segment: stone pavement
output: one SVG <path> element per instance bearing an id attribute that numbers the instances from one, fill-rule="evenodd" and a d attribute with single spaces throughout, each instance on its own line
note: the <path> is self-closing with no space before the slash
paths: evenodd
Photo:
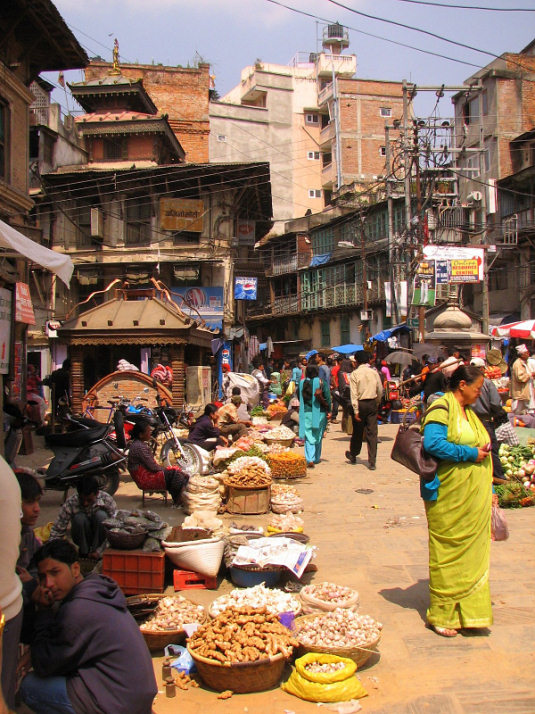
<path id="1" fill-rule="evenodd" d="M 384 626 L 379 655 L 372 658 L 358 674 L 370 695 L 361 701 L 363 711 L 377 714 L 533 714 L 535 710 L 535 508 L 506 511 L 511 533 L 508 542 L 492 543 L 491 586 L 495 621 L 490 634 L 443 639 L 424 627 L 428 596 L 427 535 L 424 509 L 419 494 L 417 477 L 390 460 L 389 455 L 397 425 L 381 425 L 376 472 L 369 471 L 362 459 L 352 466 L 343 458 L 349 438 L 332 424 L 326 437 L 322 462 L 297 484 L 305 502 L 305 531 L 318 548 L 316 581 L 329 580 L 355 588 L 360 592 L 360 610 L 382 621 Z M 166 699 L 162 689 L 156 700 L 155 713 L 206 714 L 213 705 L 216 712 L 260 714 L 304 714 L 319 711 L 315 704 L 302 701 L 277 689 L 263 693 L 236 696 L 221 702 L 211 690 L 195 689 L 184 692 L 178 690 L 176 699 Z M 135 484 L 123 482 L 116 497 L 120 507 L 137 507 L 141 500 Z M 215 597 L 233 587 L 224 579 L 216 591 L 191 590 L 185 595 L 206 606 Z M 52 519 L 61 502 L 61 494 L 45 493 L 40 524 Z M 145 502 L 175 526 L 181 519 L 181 512 L 165 508 L 160 498 Z M 50 454 L 38 450 L 33 456 L 19 458 L 19 464 L 38 465 Z M 269 516 L 249 516 L 245 520 L 265 524 Z M 159 658 L 154 658 L 157 681 L 161 685 Z"/>

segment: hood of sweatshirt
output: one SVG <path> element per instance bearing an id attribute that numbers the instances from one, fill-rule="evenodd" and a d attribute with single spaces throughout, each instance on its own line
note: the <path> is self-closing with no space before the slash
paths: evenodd
<path id="1" fill-rule="evenodd" d="M 125 611 L 127 609 L 125 597 L 116 582 L 110 578 L 102 575 L 95 574 L 87 576 L 84 580 L 77 584 L 65 599 L 64 602 L 74 599 L 82 599 L 95 602 L 106 605 L 121 611 Z"/>

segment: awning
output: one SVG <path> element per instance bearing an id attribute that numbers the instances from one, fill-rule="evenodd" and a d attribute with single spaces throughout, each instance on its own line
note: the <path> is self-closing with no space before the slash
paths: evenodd
<path id="1" fill-rule="evenodd" d="M 8 224 L 0 220 L 0 247 L 13 250 L 27 258 L 29 260 L 45 268 L 56 274 L 65 284 L 68 287 L 73 272 L 74 266 L 70 257 L 51 250 L 39 244 L 28 238 Z"/>
<path id="2" fill-rule="evenodd" d="M 332 351 L 341 354 L 352 354 L 358 351 L 362 351 L 364 349 L 362 345 L 353 344 L 349 343 L 344 345 L 332 347 Z"/>
<path id="3" fill-rule="evenodd" d="M 326 254 L 315 255 L 311 260 L 309 267 L 316 267 L 328 263 L 331 257 L 332 253 L 324 253 Z"/>
<path id="4" fill-rule="evenodd" d="M 378 341 L 385 342 L 397 332 L 401 331 L 406 332 L 410 331 L 405 322 L 401 324 L 393 327 L 382 331 L 374 335 L 369 339 L 372 341 Z"/>

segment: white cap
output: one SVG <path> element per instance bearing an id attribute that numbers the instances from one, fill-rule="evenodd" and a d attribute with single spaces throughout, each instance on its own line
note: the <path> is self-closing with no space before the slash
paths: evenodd
<path id="1" fill-rule="evenodd" d="M 472 357 L 470 364 L 477 367 L 486 367 L 486 363 L 485 360 L 480 357 L 474 357 L 473 359 Z"/>
<path id="2" fill-rule="evenodd" d="M 516 347 L 516 350 L 519 354 L 528 353 L 529 351 L 525 344 L 521 344 Z"/>

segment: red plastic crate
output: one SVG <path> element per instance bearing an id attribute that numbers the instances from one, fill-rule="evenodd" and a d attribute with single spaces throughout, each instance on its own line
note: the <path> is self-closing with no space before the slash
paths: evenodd
<path id="1" fill-rule="evenodd" d="M 202 575 L 193 571 L 174 569 L 173 574 L 173 581 L 175 591 L 191 589 L 217 589 L 217 576 L 211 577 Z"/>
<path id="2" fill-rule="evenodd" d="M 165 576 L 165 553 L 150 553 L 139 550 L 133 550 L 129 551 L 113 549 L 108 549 L 103 553 L 102 574 L 115 580 L 125 594 L 135 594 L 155 592 L 163 592 Z"/>

